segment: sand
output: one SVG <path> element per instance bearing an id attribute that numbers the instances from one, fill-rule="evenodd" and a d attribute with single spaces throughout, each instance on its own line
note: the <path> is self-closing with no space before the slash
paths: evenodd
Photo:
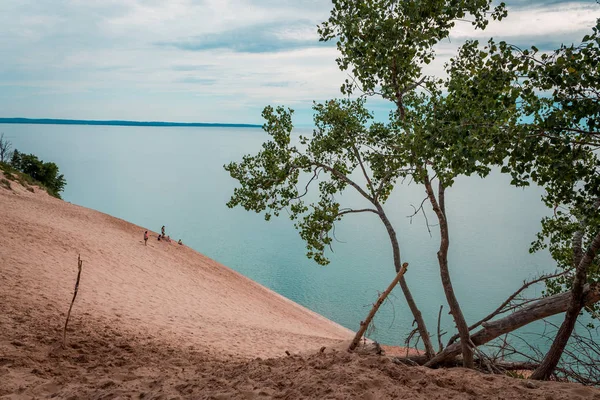
<path id="1" fill-rule="evenodd" d="M 573 384 L 552 382 L 536 383 L 499 376 L 488 376 L 460 369 L 436 370 L 395 365 L 386 357 L 349 354 L 343 350 L 353 332 L 283 297 L 184 245 L 156 241 L 156 232 L 151 232 L 147 247 L 143 241 L 144 228 L 104 214 L 56 199 L 37 189 L 33 193 L 13 182 L 10 189 L 0 187 L 0 381 L 0 398 L 22 399 L 41 398 L 245 398 L 412 398 L 567 399 L 600 398 L 600 391 Z M 79 253 L 84 262 L 81 283 L 69 325 L 66 348 L 61 347 L 63 325 L 73 291 Z"/>

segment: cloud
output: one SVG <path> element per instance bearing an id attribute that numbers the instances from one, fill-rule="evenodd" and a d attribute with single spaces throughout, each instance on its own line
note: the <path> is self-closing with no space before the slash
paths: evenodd
<path id="1" fill-rule="evenodd" d="M 288 81 L 284 81 L 278 82 L 272 81 L 274 82 L 266 82 L 262 84 L 262 86 L 271 87 L 288 87 L 292 86 L 295 82 Z"/>
<path id="2" fill-rule="evenodd" d="M 449 39 L 440 42 L 436 47 L 437 58 L 425 68 L 425 72 L 432 75 L 443 76 L 444 72 L 444 64 L 450 60 L 456 53 L 459 46 L 469 39 L 479 40 L 482 44 L 492 37 L 497 42 L 502 40 L 525 49 L 533 45 L 542 51 L 550 51 L 557 48 L 562 44 L 568 45 L 580 42 L 584 35 L 590 33 L 600 13 L 600 4 L 585 2 L 533 0 L 521 0 L 507 3 L 508 17 L 500 21 L 491 21 L 485 30 L 475 30 L 469 22 L 458 22 L 452 31 Z"/>
<path id="3" fill-rule="evenodd" d="M 218 81 L 215 79 L 200 78 L 194 77 L 186 77 L 181 79 L 178 81 L 183 83 L 198 84 L 204 85 L 208 86 L 213 85 Z"/>
<path id="4" fill-rule="evenodd" d="M 160 119 L 176 121 L 212 121 L 261 123 L 260 111 L 266 104 L 285 104 L 297 109 L 300 123 L 310 123 L 312 99 L 321 101 L 339 96 L 339 87 L 347 75 L 338 69 L 334 59 L 339 56 L 333 44 L 318 43 L 316 25 L 329 17 L 330 2 L 321 0 L 4 0 L 0 4 L 0 53 L 4 56 L 0 65 L 0 113 L 9 116 L 97 119 Z M 595 2 L 521 1 L 509 2 L 509 18 L 499 23 L 493 21 L 485 31 L 476 31 L 467 23 L 458 23 L 450 38 L 437 45 L 438 59 L 426 68 L 430 74 L 443 75 L 443 65 L 466 39 L 475 38 L 484 41 L 491 36 L 519 45 L 536 45 L 543 49 L 579 40 L 591 28 L 600 8 Z"/>
<path id="5" fill-rule="evenodd" d="M 220 49 L 228 49 L 236 52 L 265 53 L 281 51 L 287 51 L 302 48 L 325 46 L 332 46 L 332 44 L 319 42 L 315 24 L 308 21 L 284 21 L 272 23 L 253 25 L 216 33 L 210 33 L 169 42 L 158 42 L 158 46 L 171 46 L 182 50 L 197 51 Z"/>
<path id="6" fill-rule="evenodd" d="M 491 22 L 485 31 L 475 31 L 467 24 L 458 24 L 451 34 L 454 39 L 466 39 L 474 37 L 493 37 L 513 42 L 536 41 L 543 41 L 548 43 L 569 42 L 583 38 L 582 32 L 590 31 L 599 15 L 600 8 L 599 4 L 588 2 L 565 2 L 556 1 L 552 2 L 521 2 L 509 8 L 508 18 L 500 22 Z"/>

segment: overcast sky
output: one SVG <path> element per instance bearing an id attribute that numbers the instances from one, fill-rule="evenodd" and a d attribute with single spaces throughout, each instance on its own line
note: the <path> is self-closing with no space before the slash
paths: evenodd
<path id="1" fill-rule="evenodd" d="M 321 101 L 339 96 L 339 88 L 345 76 L 334 63 L 337 53 L 334 45 L 317 43 L 316 25 L 327 19 L 331 3 L 324 0 L 0 0 L 0 117 L 149 120 L 203 122 L 261 123 L 260 111 L 267 104 L 284 104 L 297 110 L 296 123 L 310 124 L 312 100 Z M 438 60 L 430 68 L 429 73 L 440 74 L 443 63 L 465 39 L 494 37 L 521 45 L 535 45 L 543 49 L 553 48 L 562 43 L 578 42 L 591 28 L 600 14 L 600 6 L 593 0 L 575 2 L 506 0 L 510 17 L 501 23 L 492 23 L 485 32 L 473 31 L 469 24 L 459 22 L 450 39 L 438 46 Z"/>

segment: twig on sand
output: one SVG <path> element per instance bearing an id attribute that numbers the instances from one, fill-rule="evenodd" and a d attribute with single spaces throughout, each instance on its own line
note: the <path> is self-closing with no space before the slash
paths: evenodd
<path id="1" fill-rule="evenodd" d="M 76 296 L 77 296 L 80 279 L 80 277 L 82 269 L 82 265 L 83 261 L 81 259 L 79 254 L 78 256 L 78 272 L 76 281 L 74 291 L 73 297 L 69 308 L 63 331 L 63 339 L 62 346 L 64 349 L 66 342 L 66 332 L 71 312 Z"/>

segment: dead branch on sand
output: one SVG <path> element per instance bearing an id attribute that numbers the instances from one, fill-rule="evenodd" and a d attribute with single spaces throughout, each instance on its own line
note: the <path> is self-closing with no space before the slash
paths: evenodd
<path id="1" fill-rule="evenodd" d="M 82 261 L 80 257 L 80 255 L 78 255 L 78 272 L 75 285 L 73 297 L 70 305 L 66 319 L 65 324 L 63 331 L 63 339 L 62 346 L 64 349 L 66 342 L 66 332 L 71 312 L 76 296 L 77 296 L 80 279 L 80 277 L 82 269 Z"/>
<path id="2" fill-rule="evenodd" d="M 379 308 L 393 289 L 398 283 L 407 270 L 408 266 L 408 263 L 404 263 L 402 267 L 392 282 L 385 291 L 381 294 L 376 302 L 373 306 L 365 321 L 361 321 L 361 325 L 349 347 L 347 351 L 353 351 L 357 346 Z"/>

